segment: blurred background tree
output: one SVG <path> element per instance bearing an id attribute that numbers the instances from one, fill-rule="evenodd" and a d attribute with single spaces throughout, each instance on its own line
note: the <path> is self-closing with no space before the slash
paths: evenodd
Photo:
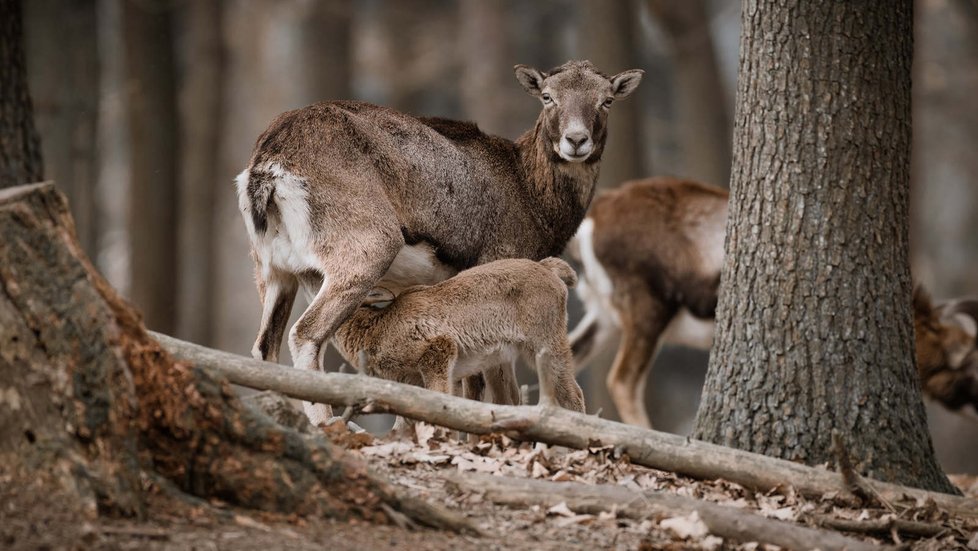
<path id="1" fill-rule="evenodd" d="M 24 3 L 23 21 L 28 79 L 46 163 L 44 177 L 54 179 L 69 196 L 84 246 L 104 274 L 146 314 L 149 327 L 221 349 L 248 354 L 256 332 L 260 308 L 232 178 L 245 167 L 254 141 L 276 114 L 317 101 L 352 97 L 420 114 L 474 120 L 486 131 L 513 139 L 532 125 L 540 105 L 520 89 L 511 73 L 517 62 L 548 69 L 572 58 L 589 58 L 608 74 L 636 66 L 647 72 L 635 96 L 615 107 L 600 185 L 613 187 L 625 179 L 656 174 L 685 175 L 726 187 L 730 165 L 730 127 L 738 59 L 739 3 L 720 0 L 244 0 L 33 0 Z M 978 86 L 978 8 L 973 0 L 916 0 L 912 238 L 915 277 L 941 298 L 978 292 L 978 106 L 971 97 Z M 705 373 L 707 354 L 682 348 L 666 348 L 658 359 L 648 389 L 649 412 L 658 428 L 684 434 L 690 432 Z M 933 407 L 928 411 L 939 457 L 948 472 L 978 472 L 978 424 Z M 616 415 L 604 396 L 604 373 L 597 368 L 580 375 L 592 411 L 603 406 L 604 416 Z M 581 310 L 572 297 L 572 324 Z"/>

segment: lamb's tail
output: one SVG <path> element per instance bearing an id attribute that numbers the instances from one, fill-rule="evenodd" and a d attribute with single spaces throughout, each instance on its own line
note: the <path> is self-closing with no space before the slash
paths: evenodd
<path id="1" fill-rule="evenodd" d="M 549 257 L 540 261 L 540 264 L 547 268 L 570 288 L 574 287 L 577 283 L 577 274 L 566 262 L 556 257 Z"/>
<path id="2" fill-rule="evenodd" d="M 269 203 L 274 193 L 277 177 L 270 171 L 252 167 L 244 171 L 237 177 L 236 182 L 238 190 L 240 206 L 250 213 L 254 230 L 256 235 L 261 235 L 267 230 L 268 224 L 267 214 Z"/>

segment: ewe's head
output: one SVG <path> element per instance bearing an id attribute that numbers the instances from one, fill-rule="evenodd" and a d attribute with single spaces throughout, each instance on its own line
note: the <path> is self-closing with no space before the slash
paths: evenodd
<path id="1" fill-rule="evenodd" d="M 622 72 L 610 78 L 599 71 L 588 61 L 571 61 L 544 74 L 531 67 L 520 65 L 515 66 L 516 77 L 527 92 L 540 99 L 543 104 L 544 132 L 554 151 L 562 159 L 569 162 L 583 162 L 589 159 L 599 159 L 605 143 L 607 118 L 609 110 L 614 101 L 625 98 L 633 92 L 641 80 L 644 71 L 635 69 Z"/>

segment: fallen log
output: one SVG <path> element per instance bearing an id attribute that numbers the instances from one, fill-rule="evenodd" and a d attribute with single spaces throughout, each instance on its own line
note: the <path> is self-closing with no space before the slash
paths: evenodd
<path id="1" fill-rule="evenodd" d="M 463 491 L 477 493 L 497 504 L 524 507 L 534 504 L 549 508 L 564 502 L 572 512 L 579 514 L 597 514 L 610 511 L 627 518 L 659 520 L 689 515 L 695 511 L 712 535 L 741 542 L 755 541 L 791 549 L 820 549 L 824 551 L 843 551 L 880 550 L 880 546 L 842 535 L 828 530 L 811 528 L 790 522 L 767 518 L 750 511 L 668 493 L 651 491 L 639 492 L 615 485 L 590 485 L 573 482 L 558 482 L 497 476 L 475 473 L 455 473 L 450 478 L 451 484 Z"/>
<path id="2" fill-rule="evenodd" d="M 0 190 L 0 372 L 0 472 L 5 484 L 38 482 L 67 499 L 69 509 L 91 518 L 100 514 L 147 517 L 149 492 L 161 492 L 186 507 L 206 506 L 211 499 L 240 507 L 277 513 L 377 521 L 408 519 L 426 525 L 476 530 L 469 521 L 457 513 L 419 501 L 369 471 L 364 461 L 322 438 L 304 437 L 275 423 L 242 404 L 222 375 L 173 360 L 147 333 L 137 313 L 99 275 L 79 247 L 65 197 L 49 183 Z"/>
<path id="3" fill-rule="evenodd" d="M 757 491 L 766 491 L 790 485 L 802 495 L 818 498 L 828 493 L 848 496 L 846 483 L 840 473 L 611 421 L 558 408 L 541 408 L 533 406 L 502 406 L 478 402 L 367 376 L 294 370 L 289 368 L 203 347 L 154 332 L 153 336 L 175 357 L 222 373 L 233 383 L 256 389 L 277 391 L 294 398 L 340 406 L 371 406 L 372 411 L 391 413 L 473 434 L 504 433 L 516 439 L 533 441 L 579 449 L 607 445 L 619 447 L 636 464 L 706 480 L 722 478 Z M 931 500 L 940 508 L 967 518 L 978 518 L 978 500 L 897 485 L 866 478 L 865 482 L 892 504 Z"/>

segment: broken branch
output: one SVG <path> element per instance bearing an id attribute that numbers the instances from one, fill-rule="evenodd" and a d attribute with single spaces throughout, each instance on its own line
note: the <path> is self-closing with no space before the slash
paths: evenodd
<path id="1" fill-rule="evenodd" d="M 527 406 L 503 406 L 473 401 L 390 381 L 364 376 L 296 370 L 192 344 L 154 332 L 161 345 L 177 358 L 223 373 L 232 383 L 258 389 L 274 390 L 295 398 L 335 405 L 352 405 L 373 399 L 374 409 L 474 434 L 490 434 L 495 427 L 506 427 L 507 433 L 522 440 L 535 441 L 578 449 L 593 447 L 596 442 L 621 448 L 635 464 L 707 480 L 722 478 L 757 491 L 768 491 L 789 484 L 803 495 L 819 498 L 829 492 L 845 493 L 846 489 L 839 473 L 665 433 L 640 428 L 562 409 Z M 978 500 L 922 490 L 869 479 L 863 479 L 877 493 L 891 503 L 907 499 L 924 501 L 931 498 L 938 507 L 966 518 L 978 518 Z"/>

